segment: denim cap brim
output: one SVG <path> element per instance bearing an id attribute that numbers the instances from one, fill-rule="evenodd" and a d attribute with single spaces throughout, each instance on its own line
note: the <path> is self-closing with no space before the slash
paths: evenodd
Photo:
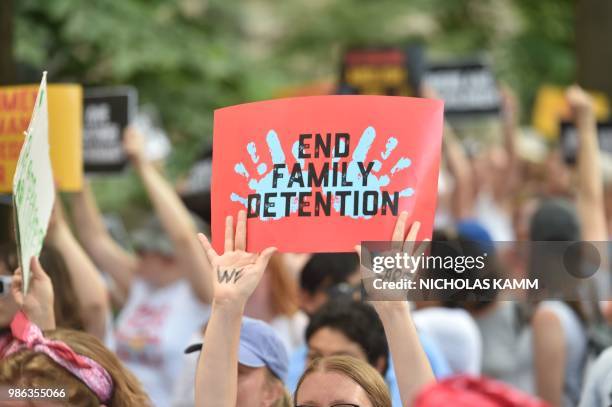
<path id="1" fill-rule="evenodd" d="M 238 362 L 243 365 L 254 368 L 257 368 L 266 366 L 265 362 L 250 345 L 241 342 L 239 347 L 238 358 Z"/>
<path id="2" fill-rule="evenodd" d="M 288 356 L 284 345 L 277 335 L 269 325 L 262 321 L 246 317 L 243 317 L 238 354 L 238 362 L 243 365 L 255 368 L 266 367 L 280 380 L 284 381 L 288 372 Z M 202 343 L 189 346 L 184 352 L 189 353 L 200 351 L 202 347 Z"/>
<path id="3" fill-rule="evenodd" d="M 252 354 L 258 359 L 264 361 L 266 365 L 278 379 L 284 380 L 288 371 L 288 358 L 287 351 L 284 344 L 271 326 L 263 321 L 256 319 L 244 317 L 242 323 L 240 341 L 240 349 L 244 351 L 245 356 Z M 241 363 L 249 365 L 245 363 L 240 359 Z M 253 357 L 248 360 L 253 361 Z"/>
<path id="4" fill-rule="evenodd" d="M 256 352 L 247 345 L 241 343 L 239 346 L 238 362 L 243 365 L 256 368 L 266 366 L 265 361 L 258 356 Z M 196 343 L 191 345 L 190 345 L 185 349 L 184 353 L 188 354 L 201 351 L 204 343 Z"/>

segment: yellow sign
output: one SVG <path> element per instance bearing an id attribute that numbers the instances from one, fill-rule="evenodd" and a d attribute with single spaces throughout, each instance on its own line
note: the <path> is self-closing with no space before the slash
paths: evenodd
<path id="1" fill-rule="evenodd" d="M 73 84 L 48 85 L 49 141 L 54 180 L 61 191 L 76 191 L 81 189 L 83 176 L 82 151 L 82 86 Z M 12 182 L 17 162 L 24 139 L 24 133 L 27 128 L 35 103 L 39 85 L 23 85 L 19 86 L 0 87 L 0 193 L 10 193 L 12 189 Z"/>
<path id="2" fill-rule="evenodd" d="M 360 94 L 406 96 L 412 96 L 416 93 L 412 87 L 414 79 L 410 77 L 408 62 L 410 57 L 402 50 L 394 48 L 365 48 L 349 50 L 344 56 L 341 78 L 341 88 L 349 88 L 352 92 Z"/>
<path id="3" fill-rule="evenodd" d="M 534 128 L 548 139 L 556 139 L 560 132 L 560 125 L 561 121 L 567 121 L 571 120 L 571 112 L 565 96 L 566 88 L 548 85 L 543 85 L 538 91 L 534 107 L 532 120 Z M 596 116 L 599 121 L 604 121 L 608 119 L 610 114 L 610 106 L 607 98 L 604 93 L 588 91 L 594 102 Z"/>

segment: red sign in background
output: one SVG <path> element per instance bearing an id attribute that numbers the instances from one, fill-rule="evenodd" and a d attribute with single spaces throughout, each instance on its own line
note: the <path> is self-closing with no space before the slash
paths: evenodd
<path id="1" fill-rule="evenodd" d="M 397 214 L 404 210 L 410 213 L 408 225 L 417 220 L 422 223 L 418 240 L 430 237 L 435 209 L 443 123 L 443 103 L 437 100 L 401 97 L 352 96 L 320 96 L 282 99 L 237 105 L 216 110 L 214 120 L 212 197 L 212 228 L 213 246 L 221 253 L 223 248 L 225 216 L 237 214 L 240 209 L 249 209 L 247 247 L 250 252 L 273 246 L 284 252 L 349 252 L 361 241 L 390 240 Z"/>

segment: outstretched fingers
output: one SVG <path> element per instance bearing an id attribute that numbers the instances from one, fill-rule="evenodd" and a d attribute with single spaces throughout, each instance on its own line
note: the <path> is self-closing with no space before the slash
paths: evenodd
<path id="1" fill-rule="evenodd" d="M 225 229 L 225 235 L 224 252 L 229 252 L 234 250 L 234 238 L 233 221 L 233 217 L 231 216 L 227 216 L 226 218 Z"/>
<path id="2" fill-rule="evenodd" d="M 210 243 L 208 239 L 204 234 L 200 233 L 198 233 L 198 238 L 207 256 L 210 263 L 212 264 L 213 261 L 218 255 Z"/>
<path id="3" fill-rule="evenodd" d="M 403 243 L 404 241 L 404 237 L 406 228 L 406 224 L 408 217 L 408 212 L 402 211 L 399 216 L 396 222 L 395 228 L 393 232 L 392 239 L 390 239 L 394 242 L 398 242 Z"/>
<path id="4" fill-rule="evenodd" d="M 247 218 L 245 209 L 238 212 L 237 222 L 234 245 L 234 250 L 239 250 L 246 251 L 246 226 Z"/>
<path id="5" fill-rule="evenodd" d="M 371 261 L 372 254 L 369 250 L 367 245 L 364 250 L 361 245 L 357 245 L 353 247 L 359 258 L 359 264 L 362 280 L 372 278 L 375 274 L 372 269 L 372 259 Z"/>
<path id="6" fill-rule="evenodd" d="M 431 240 L 429 239 L 424 239 L 423 241 L 417 248 L 413 254 L 413 257 L 419 257 L 423 255 L 427 250 L 428 249 L 431 242 Z"/>
<path id="7" fill-rule="evenodd" d="M 274 247 L 271 247 L 264 249 L 259 255 L 256 261 L 256 266 L 260 268 L 265 269 L 269 261 L 272 256 L 277 250 L 278 249 Z"/>
<path id="8" fill-rule="evenodd" d="M 421 224 L 419 221 L 415 221 L 411 226 L 407 235 L 404 241 L 404 245 L 403 250 L 409 253 L 412 253 L 414 248 L 415 243 L 420 229 Z"/>

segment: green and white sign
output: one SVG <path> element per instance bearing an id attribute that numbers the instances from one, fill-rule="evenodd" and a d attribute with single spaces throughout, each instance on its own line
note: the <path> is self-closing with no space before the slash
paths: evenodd
<path id="1" fill-rule="evenodd" d="M 16 238 L 19 251 L 19 259 L 23 277 L 23 292 L 27 293 L 30 276 L 30 261 L 33 256 L 38 257 L 42 248 L 53 206 L 55 195 L 55 190 L 49 150 L 46 73 L 44 71 L 32 116 L 19 157 L 13 181 L 14 207 L 15 212 Z"/>

